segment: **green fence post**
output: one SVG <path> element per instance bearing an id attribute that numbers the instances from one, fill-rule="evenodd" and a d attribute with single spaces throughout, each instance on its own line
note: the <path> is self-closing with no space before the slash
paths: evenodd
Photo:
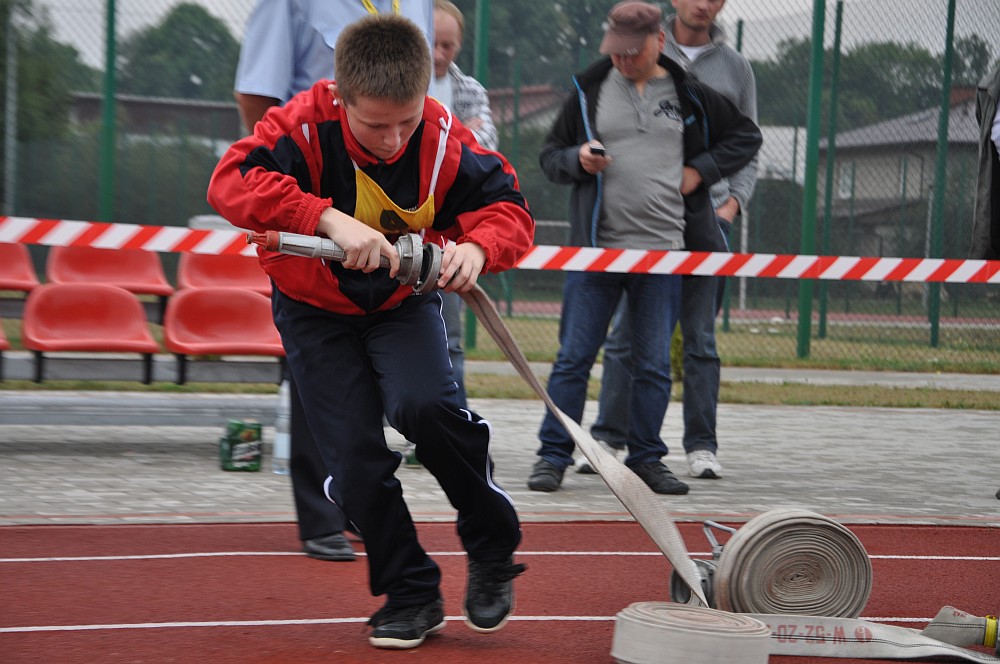
<path id="1" fill-rule="evenodd" d="M 483 86 L 488 88 L 488 70 L 490 7 L 490 0 L 477 0 L 475 15 L 475 31 L 474 76 Z M 477 344 L 477 322 L 474 313 L 466 307 L 464 336 L 463 343 L 466 349 L 475 349 Z"/>
<path id="2" fill-rule="evenodd" d="M 949 294 L 949 298 L 952 303 L 952 316 L 958 319 L 961 294 L 967 292 L 963 289 L 953 289 Z M 968 209 L 971 199 L 972 198 L 960 197 L 956 219 L 972 219 L 971 213 Z M 961 162 L 961 167 L 958 180 L 963 186 L 969 181 L 969 160 L 963 159 Z M 972 187 L 976 186 L 977 173 L 972 179 Z"/>
<path id="3" fill-rule="evenodd" d="M 18 162 L 17 136 L 18 130 L 17 119 L 18 103 L 18 50 L 20 39 L 16 26 L 18 7 L 17 3 L 8 3 L 8 22 L 6 28 L 7 43 L 5 69 L 4 132 L 4 191 L 3 214 L 10 216 L 14 215 Z"/>
<path id="4" fill-rule="evenodd" d="M 475 14 L 475 41 L 474 64 L 474 76 L 485 88 L 489 87 L 488 81 L 489 73 L 489 34 L 490 12 L 490 0 L 477 0 Z"/>
<path id="5" fill-rule="evenodd" d="M 945 180 L 948 145 L 948 129 L 950 105 L 950 96 L 956 0 L 949 0 L 943 68 L 943 77 L 941 95 L 941 104 L 939 117 L 933 205 L 928 252 L 928 257 L 940 258 L 942 254 L 942 224 L 944 201 L 946 194 Z M 937 347 L 939 343 L 940 307 L 940 282 L 932 282 L 929 288 L 928 315 L 930 326 L 930 347 Z"/>
<path id="6" fill-rule="evenodd" d="M 817 186 L 817 171 L 824 50 L 823 41 L 825 14 L 825 0 L 814 0 L 811 61 L 808 102 L 805 170 L 804 174 L 801 249 L 802 255 L 815 253 L 815 231 Z M 809 357 L 810 331 L 811 327 L 813 279 L 801 279 L 799 283 L 799 310 L 797 354 L 799 358 Z"/>
<path id="7" fill-rule="evenodd" d="M 897 235 L 896 256 L 903 257 L 904 222 L 906 203 L 908 175 L 908 156 L 903 154 L 902 161 L 902 181 L 900 203 L 896 237 Z M 897 283 L 896 294 L 896 314 L 901 316 L 902 310 L 902 290 Z"/>
<path id="8" fill-rule="evenodd" d="M 849 255 L 854 256 L 857 254 L 856 245 L 856 238 L 854 229 L 855 215 L 855 185 L 856 161 L 851 161 L 851 174 L 848 217 L 848 232 L 847 236 L 849 239 Z M 856 282 L 852 281 L 848 281 L 845 285 L 845 295 L 844 310 L 847 314 L 850 310 L 850 296 L 855 288 Z"/>
<path id="9" fill-rule="evenodd" d="M 838 105 L 837 98 L 839 83 L 840 50 L 842 22 L 843 0 L 837 0 L 836 10 L 832 68 L 830 86 L 830 108 L 829 115 L 824 200 L 824 220 L 822 232 L 822 255 L 830 255 L 830 237 L 832 221 L 832 193 Z M 823 339 L 827 337 L 827 296 L 828 286 L 826 280 L 821 280 L 820 285 L 818 338 Z"/>
<path id="10" fill-rule="evenodd" d="M 103 221 L 113 221 L 114 209 L 116 108 L 116 67 L 115 0 L 106 0 L 106 38 L 104 88 L 100 158 L 99 217 Z"/>
<path id="11" fill-rule="evenodd" d="M 723 301 L 723 315 L 722 330 L 726 332 L 730 331 L 731 288 L 729 288 L 729 280 L 722 276 L 724 280 Z M 735 48 L 737 52 L 742 52 L 742 43 L 744 24 L 744 20 L 740 19 L 737 21 L 736 40 Z M 746 211 L 743 211 L 740 222 L 740 229 L 741 233 L 745 221 Z M 732 250 L 732 240 L 730 243 L 730 250 Z"/>
<path id="12" fill-rule="evenodd" d="M 795 182 L 798 166 L 799 142 L 799 134 L 798 127 L 795 127 L 793 135 L 792 156 L 792 181 Z M 784 280 L 783 288 L 785 303 L 785 319 L 790 319 L 791 297 L 790 293 L 795 284 L 792 280 Z M 794 213 L 791 206 L 789 206 L 789 229 L 795 221 L 793 219 Z M 793 253 L 793 250 L 789 249 L 789 253 Z"/>

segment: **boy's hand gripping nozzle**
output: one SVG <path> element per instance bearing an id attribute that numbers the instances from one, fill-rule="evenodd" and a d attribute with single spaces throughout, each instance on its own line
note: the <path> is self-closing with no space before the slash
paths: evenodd
<path id="1" fill-rule="evenodd" d="M 401 264 L 395 278 L 404 284 L 412 286 L 417 295 L 434 291 L 441 270 L 442 248 L 435 244 L 424 244 L 420 236 L 412 233 L 403 235 L 394 243 Z M 269 230 L 262 233 L 252 232 L 247 233 L 247 243 L 260 245 L 271 251 L 313 258 L 321 258 L 342 262 L 346 257 L 344 250 L 330 239 L 321 237 Z M 381 267 L 388 267 L 388 261 L 383 255 L 380 260 Z"/>

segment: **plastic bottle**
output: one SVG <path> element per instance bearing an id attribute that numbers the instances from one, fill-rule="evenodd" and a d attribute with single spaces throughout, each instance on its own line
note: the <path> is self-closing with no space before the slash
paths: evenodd
<path id="1" fill-rule="evenodd" d="M 290 404 L 290 389 L 288 380 L 284 380 L 279 388 L 278 405 L 276 415 L 274 445 L 272 455 L 272 473 L 284 475 L 289 474 L 290 439 L 291 435 Z"/>

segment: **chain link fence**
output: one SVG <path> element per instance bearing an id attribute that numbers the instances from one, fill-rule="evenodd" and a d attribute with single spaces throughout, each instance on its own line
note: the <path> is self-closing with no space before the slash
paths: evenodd
<path id="1" fill-rule="evenodd" d="M 965 258 L 970 240 L 979 133 L 974 114 L 976 82 L 1000 60 L 1000 7 L 995 0 L 729 0 L 718 19 L 730 43 L 751 61 L 757 81 L 760 124 L 764 135 L 756 193 L 731 236 L 736 252 L 758 253 Z M 242 0 L 0 0 L 5 34 L 3 53 L 4 214 L 184 226 L 191 217 L 212 212 L 205 202 L 205 185 L 220 154 L 241 132 L 231 90 L 243 28 L 253 3 Z M 1000 289 L 996 285 L 847 282 L 801 282 L 785 279 L 730 279 L 717 339 L 726 364 L 994 372 L 1000 360 Z M 568 88 L 570 74 L 594 60 L 609 2 L 533 3 L 526 0 L 463 0 L 468 27 L 460 67 L 486 81 L 501 134 L 501 148 L 517 167 L 525 194 L 539 222 L 536 244 L 565 244 L 568 189 L 547 183 L 537 165 L 538 148 Z M 558 272 L 516 271 L 484 280 L 529 356 L 540 361 L 554 358 L 563 278 Z M 821 22 L 824 48 L 817 125 L 809 128 L 813 40 Z M 471 357 L 500 357 L 490 340 L 467 324 L 466 345 Z M 170 275 L 177 257 L 163 256 Z M 40 266 L 45 248 L 33 247 Z"/>

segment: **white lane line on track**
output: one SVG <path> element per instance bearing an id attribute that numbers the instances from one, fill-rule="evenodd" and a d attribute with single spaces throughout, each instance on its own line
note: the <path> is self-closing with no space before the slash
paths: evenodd
<path id="1" fill-rule="evenodd" d="M 869 559 L 906 560 L 961 560 L 984 561 L 1000 561 L 1000 556 L 939 556 L 917 555 L 869 555 Z"/>
<path id="2" fill-rule="evenodd" d="M 0 627 L 0 633 L 62 632 L 108 630 L 183 628 L 257 627 L 300 625 L 347 624 L 367 623 L 368 617 L 352 618 L 302 619 L 280 620 L 177 622 L 74 625 L 52 625 L 9 627 Z M 582 622 L 615 621 L 615 616 L 510 616 L 509 622 Z M 872 622 L 901 623 L 929 623 L 932 618 L 874 617 L 864 617 L 860 619 Z M 445 619 L 450 622 L 460 622 L 466 620 L 461 616 L 449 616 Z"/>
<path id="3" fill-rule="evenodd" d="M 151 554 L 108 556 L 44 557 L 32 558 L 0 558 L 0 563 L 67 562 L 142 560 L 229 557 L 303 556 L 298 551 L 276 552 L 231 551 L 228 552 L 200 552 L 169 554 Z M 664 557 L 660 551 L 517 551 L 516 556 L 609 556 L 632 557 Z M 893 555 L 882 555 L 870 554 L 869 559 L 906 560 L 958 561 L 976 561 L 995 562 L 1000 561 L 1000 556 Z M 466 556 L 464 551 L 428 552 L 433 557 Z M 690 552 L 691 557 L 710 558 L 712 554 L 708 552 Z M 365 552 L 357 552 L 357 556 L 365 556 Z"/>

